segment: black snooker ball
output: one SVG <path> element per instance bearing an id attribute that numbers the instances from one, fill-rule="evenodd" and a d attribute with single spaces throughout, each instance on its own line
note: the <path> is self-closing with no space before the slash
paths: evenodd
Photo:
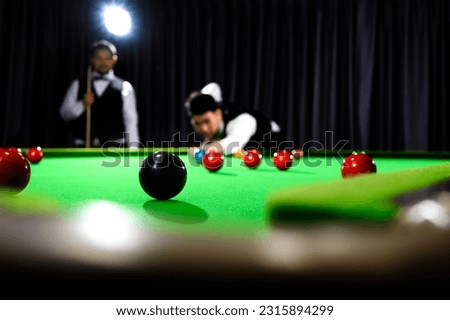
<path id="1" fill-rule="evenodd" d="M 151 154 L 142 162 L 139 172 L 139 181 L 142 188 L 147 194 L 156 199 L 161 200 L 167 200 L 179 194 L 185 186 L 187 178 L 187 171 L 184 162 L 175 154 L 163 151 L 159 151 Z"/>

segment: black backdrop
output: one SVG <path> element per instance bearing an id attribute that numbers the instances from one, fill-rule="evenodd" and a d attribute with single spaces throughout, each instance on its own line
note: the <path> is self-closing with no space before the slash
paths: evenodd
<path id="1" fill-rule="evenodd" d="M 252 109 L 260 110 L 277 120 L 286 131 L 288 137 L 299 145 L 312 140 L 329 149 L 340 140 L 348 140 L 347 148 L 373 150 L 411 150 L 450 151 L 448 110 L 450 39 L 450 1 L 446 0 L 154 0 L 118 1 L 131 11 L 135 23 L 132 35 L 126 38 L 115 37 L 107 33 L 101 22 L 101 9 L 108 1 L 92 0 L 0 0 L 0 60 L 1 64 L 0 109 L 0 145 L 57 147 L 66 145 L 65 127 L 58 115 L 58 109 L 70 81 L 86 69 L 86 49 L 91 42 L 100 38 L 109 39 L 117 45 L 120 57 L 115 73 L 131 81 L 137 92 L 141 139 L 160 145 L 167 141 L 177 142 L 177 131 L 182 139 L 192 131 L 183 109 L 183 101 L 189 93 L 211 81 L 216 81 L 222 86 L 225 99 Z"/>

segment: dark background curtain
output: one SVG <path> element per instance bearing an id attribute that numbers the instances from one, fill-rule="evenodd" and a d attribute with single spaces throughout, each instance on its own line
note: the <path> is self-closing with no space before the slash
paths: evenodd
<path id="1" fill-rule="evenodd" d="M 450 39 L 450 2 L 446 0 L 164 0 L 119 1 L 132 13 L 134 27 L 131 36 L 122 39 L 108 33 L 102 25 L 101 10 L 108 1 L 83 0 L 0 0 L 0 54 L 2 83 L 0 87 L 0 144 L 4 146 L 20 146 L 62 147 L 67 145 L 66 127 L 59 117 L 58 110 L 68 85 L 86 69 L 88 44 L 103 37 L 117 44 L 119 55 L 116 74 L 130 81 L 136 89 L 142 142 L 152 145 L 186 145 L 183 141 L 192 130 L 183 108 L 184 101 L 189 93 L 212 81 L 219 82 L 225 99 L 253 110 L 258 110 L 275 119 L 298 146 L 312 146 L 330 149 L 340 141 L 348 141 L 344 149 L 450 151 L 448 110 Z"/>

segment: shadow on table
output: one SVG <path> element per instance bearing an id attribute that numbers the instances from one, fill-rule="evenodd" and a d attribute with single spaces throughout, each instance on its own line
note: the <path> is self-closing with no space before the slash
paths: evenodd
<path id="1" fill-rule="evenodd" d="M 196 224 L 201 223 L 207 220 L 208 216 L 207 212 L 199 207 L 182 201 L 174 200 L 167 200 L 163 201 L 155 200 L 148 200 L 143 206 L 146 212 L 159 219 L 171 222 L 182 224 Z"/>

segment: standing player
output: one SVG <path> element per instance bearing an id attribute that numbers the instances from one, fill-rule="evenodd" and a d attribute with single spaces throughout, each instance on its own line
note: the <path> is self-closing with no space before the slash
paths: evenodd
<path id="1" fill-rule="evenodd" d="M 210 143 L 221 151 L 225 155 L 233 154 L 237 155 L 243 150 L 252 148 L 272 152 L 281 148 L 284 141 L 281 137 L 281 132 L 280 128 L 276 122 L 255 111 L 234 108 L 230 105 L 224 105 L 220 86 L 216 83 L 210 83 L 198 91 L 193 91 L 185 101 L 185 107 L 191 123 L 196 133 L 202 136 L 204 140 L 202 145 Z M 192 147 L 189 154 L 193 155 Z"/>
<path id="2" fill-rule="evenodd" d="M 90 68 L 86 76 L 72 82 L 66 94 L 60 109 L 60 114 L 63 120 L 69 123 L 73 140 L 71 146 L 80 147 L 86 145 L 87 126 L 91 126 L 89 130 L 92 141 L 88 141 L 90 146 L 116 146 L 135 147 L 139 146 L 138 117 L 134 88 L 130 83 L 116 76 L 113 69 L 118 59 L 116 47 L 111 43 L 105 40 L 101 40 L 92 44 L 90 48 Z M 85 121 L 88 114 L 90 121 Z"/>

